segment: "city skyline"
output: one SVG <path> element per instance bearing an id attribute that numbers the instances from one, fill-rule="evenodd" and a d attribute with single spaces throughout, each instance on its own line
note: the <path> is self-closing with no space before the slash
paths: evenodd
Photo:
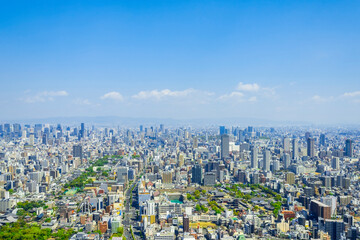
<path id="1" fill-rule="evenodd" d="M 169 2 L 157 1 L 151 4 L 144 2 L 85 2 L 73 3 L 56 1 L 44 4 L 22 2 L 2 4 L 0 23 L 0 45 L 2 70 L 0 76 L 3 90 L 0 99 L 2 106 L 1 121 L 40 118 L 114 116 L 122 117 L 188 119 L 251 118 L 279 121 L 337 124 L 341 123 L 352 124 L 360 121 L 360 113 L 356 110 L 360 105 L 359 57 L 358 2 L 286 2 L 231 2 L 212 1 L 210 5 L 196 1 Z"/>

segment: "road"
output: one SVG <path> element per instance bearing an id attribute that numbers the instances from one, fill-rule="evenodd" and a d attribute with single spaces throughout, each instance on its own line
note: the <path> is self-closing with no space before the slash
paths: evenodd
<path id="1" fill-rule="evenodd" d="M 138 176 L 125 192 L 125 198 L 126 204 L 125 204 L 123 224 L 124 228 L 124 236 L 129 240 L 133 239 L 130 231 L 130 227 L 132 227 L 135 238 L 135 239 L 132 240 L 140 240 L 140 229 L 135 226 L 139 225 L 137 223 L 138 221 L 136 212 L 138 211 L 131 205 L 131 195 L 134 202 L 134 200 L 136 196 L 136 194 L 135 190 L 137 185 L 140 178 L 140 176 Z M 131 190 L 134 189 L 134 192 Z"/>

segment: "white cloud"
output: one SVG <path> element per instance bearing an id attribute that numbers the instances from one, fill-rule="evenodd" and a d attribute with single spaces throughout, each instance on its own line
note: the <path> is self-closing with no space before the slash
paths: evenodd
<path id="1" fill-rule="evenodd" d="M 123 101 L 123 99 L 124 99 L 122 95 L 118 92 L 112 91 L 114 92 L 110 92 L 105 94 L 100 98 L 104 100 L 105 99 L 109 99 L 119 101 Z"/>
<path id="2" fill-rule="evenodd" d="M 228 99 L 244 101 L 244 94 L 240 92 L 232 92 L 229 94 L 225 94 L 219 97 L 218 99 L 221 100 L 230 100 Z"/>
<path id="3" fill-rule="evenodd" d="M 32 103 L 41 102 L 52 101 L 57 97 L 64 97 L 69 95 L 67 91 L 61 90 L 63 91 L 44 91 L 32 96 L 29 96 L 25 98 L 21 99 L 22 100 L 27 103 Z M 26 92 L 30 93 L 30 91 L 28 91 Z"/>
<path id="4" fill-rule="evenodd" d="M 334 98 L 333 96 L 327 97 L 322 97 L 318 95 L 314 95 L 311 99 L 312 101 L 320 103 L 327 102 L 329 102 L 335 99 Z"/>
<path id="5" fill-rule="evenodd" d="M 342 95 L 344 97 L 355 97 L 360 96 L 360 91 L 355 91 L 353 92 L 347 92 Z"/>
<path id="6" fill-rule="evenodd" d="M 198 92 L 195 90 L 190 88 L 182 91 L 172 91 L 168 89 L 160 90 L 145 91 L 141 91 L 138 93 L 132 96 L 132 98 L 141 100 L 148 99 L 154 99 L 159 100 L 166 97 L 183 97 L 188 96 L 192 94 Z"/>
<path id="7" fill-rule="evenodd" d="M 245 84 L 242 82 L 240 82 L 237 86 L 237 90 L 241 91 L 254 92 L 258 91 L 260 90 L 260 86 L 256 83 L 249 84 Z"/>

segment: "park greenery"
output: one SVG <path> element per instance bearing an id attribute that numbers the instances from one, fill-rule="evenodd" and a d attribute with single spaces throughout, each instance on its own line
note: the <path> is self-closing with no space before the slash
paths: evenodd
<path id="1" fill-rule="evenodd" d="M 42 240 L 53 238 L 59 240 L 63 240 L 68 239 L 75 233 L 73 229 L 66 230 L 64 229 L 58 229 L 55 233 L 50 229 L 41 229 L 41 226 L 37 224 L 29 224 L 25 222 L 21 217 L 17 222 L 12 223 L 4 225 L 0 229 L 0 239 L 10 239 L 17 240 L 26 239 L 33 240 L 31 239 Z"/>
<path id="2" fill-rule="evenodd" d="M 17 212 L 17 215 L 20 216 L 34 216 L 34 212 L 31 212 L 32 209 L 41 207 L 46 208 L 48 208 L 47 207 L 44 202 L 40 201 L 27 201 L 23 202 L 18 202 L 17 204 L 17 208 L 19 208 Z M 35 214 L 36 216 L 36 213 Z"/>
<path id="3" fill-rule="evenodd" d="M 202 211 L 203 212 L 205 213 L 208 212 L 208 208 L 203 205 L 199 204 L 197 204 L 196 207 L 195 207 L 198 212 Z"/>
<path id="4" fill-rule="evenodd" d="M 111 239 L 114 237 L 122 237 L 123 240 L 126 240 L 125 236 L 123 236 L 124 228 L 122 227 L 118 227 L 117 229 L 117 233 L 112 234 Z"/>
<path id="5" fill-rule="evenodd" d="M 224 208 L 219 205 L 216 201 L 209 201 L 208 203 L 212 210 L 214 210 L 217 214 L 221 214 L 219 213 L 224 212 Z"/>
<path id="6" fill-rule="evenodd" d="M 102 167 L 110 162 L 108 160 L 109 156 L 104 156 L 104 157 L 97 160 L 78 177 L 69 182 L 64 185 L 65 188 L 77 188 L 82 189 L 84 188 L 86 184 L 92 183 L 92 179 L 87 179 L 90 177 L 94 177 L 98 174 L 93 170 L 94 167 L 98 167 L 96 169 L 97 171 L 101 171 L 101 167 Z M 101 174 L 106 177 L 108 176 L 108 173 L 104 171 Z"/>

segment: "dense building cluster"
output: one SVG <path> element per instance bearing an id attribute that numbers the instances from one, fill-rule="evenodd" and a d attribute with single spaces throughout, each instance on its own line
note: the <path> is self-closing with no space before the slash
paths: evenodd
<path id="1" fill-rule="evenodd" d="M 131 239 L 172 240 L 179 239 L 190 240 L 201 239 L 214 240 L 247 239 L 347 239 L 354 240 L 360 238 L 360 195 L 359 191 L 360 163 L 359 131 L 347 128 L 263 127 L 233 127 L 193 128 L 189 127 L 167 128 L 163 125 L 134 128 L 88 126 L 82 123 L 78 126 L 69 126 L 45 124 L 25 125 L 5 123 L 0 126 L 0 239 L 13 238 L 16 232 L 25 234 L 35 227 L 39 235 L 33 239 L 59 239 L 64 236 L 71 239 Z"/>

